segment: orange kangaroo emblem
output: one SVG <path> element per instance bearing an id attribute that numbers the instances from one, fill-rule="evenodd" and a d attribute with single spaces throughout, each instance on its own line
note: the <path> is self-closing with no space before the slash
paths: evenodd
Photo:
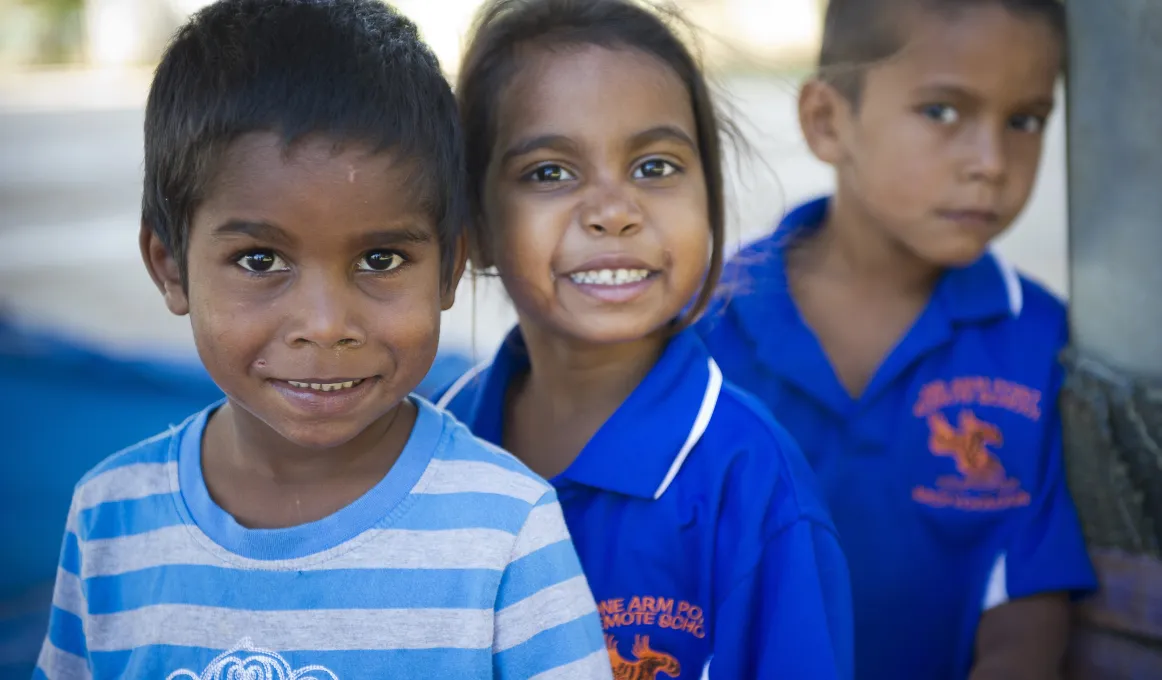
<path id="1" fill-rule="evenodd" d="M 957 471 L 965 478 L 967 486 L 971 488 L 994 488 L 1003 483 L 1006 477 L 1004 467 L 988 447 L 1003 445 L 1003 437 L 999 427 L 978 419 L 970 409 L 959 412 L 958 427 L 954 427 L 939 413 L 929 416 L 928 421 L 930 429 L 929 448 L 934 455 L 954 457 Z"/>
<path id="2" fill-rule="evenodd" d="M 637 660 L 631 661 L 621 656 L 615 638 L 606 634 L 606 644 L 612 666 L 614 680 L 655 680 L 660 672 L 676 679 L 682 670 L 677 659 L 669 654 L 651 649 L 648 636 L 635 636 L 632 653 Z"/>

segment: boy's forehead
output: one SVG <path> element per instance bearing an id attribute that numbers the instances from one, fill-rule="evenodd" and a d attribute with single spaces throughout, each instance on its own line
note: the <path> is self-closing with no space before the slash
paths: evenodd
<path id="1" fill-rule="evenodd" d="M 399 157 L 390 151 L 377 151 L 367 144 L 343 142 L 321 135 L 308 136 L 289 144 L 275 132 L 257 132 L 244 135 L 233 141 L 222 153 L 202 202 L 202 209 L 231 219 L 257 212 L 277 212 L 285 217 L 336 214 L 373 221 L 388 216 L 395 218 L 413 216 L 417 227 L 435 228 L 427 214 L 429 205 L 423 174 L 417 163 Z"/>
<path id="2" fill-rule="evenodd" d="M 882 64 L 869 70 L 889 72 L 898 83 L 910 87 L 920 87 L 946 85 L 1037 98 L 1046 92 L 1050 94 L 1063 65 L 1063 47 L 1061 39 L 1049 22 L 1040 17 L 1016 15 L 996 2 L 973 7 L 942 12 L 912 10 L 904 20 L 905 42 L 897 53 Z"/>

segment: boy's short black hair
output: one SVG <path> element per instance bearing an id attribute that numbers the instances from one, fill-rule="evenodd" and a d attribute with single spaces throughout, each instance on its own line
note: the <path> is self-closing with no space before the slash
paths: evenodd
<path id="1" fill-rule="evenodd" d="M 591 45 L 613 49 L 632 49 L 654 57 L 672 69 L 687 88 L 695 122 L 695 129 L 707 191 L 712 249 L 708 269 L 702 290 L 679 323 L 682 328 L 694 322 L 708 306 L 722 271 L 725 246 L 725 197 L 722 154 L 722 136 L 738 137 L 731 124 L 715 106 L 711 90 L 696 55 L 680 37 L 685 21 L 676 10 L 637 0 L 488 0 L 480 9 L 460 69 L 457 91 L 465 130 L 470 208 L 478 224 L 470 233 L 469 243 L 473 265 L 484 268 L 491 266 L 492 228 L 483 218 L 484 183 L 495 140 L 499 99 L 521 66 L 522 60 L 536 60 L 527 48 L 554 49 Z"/>
<path id="2" fill-rule="evenodd" d="M 236 139 L 247 132 L 268 131 L 279 134 L 288 148 L 306 135 L 323 134 L 340 143 L 363 144 L 377 152 L 390 151 L 414 165 L 420 193 L 436 224 L 442 259 L 442 280 L 451 282 L 457 238 L 466 216 L 461 128 L 454 97 L 433 52 L 421 41 L 416 25 L 379 0 L 220 0 L 196 13 L 175 35 L 158 66 L 148 97 L 145 119 L 145 163 L 142 219 L 168 248 L 186 281 L 186 256 L 192 217 L 208 190 L 223 152 Z"/>
<path id="3" fill-rule="evenodd" d="M 859 103 L 865 69 L 896 54 L 907 43 L 910 18 L 907 13 L 917 11 L 952 16 L 959 12 L 992 5 L 1001 7 L 1015 15 L 1043 19 L 1056 31 L 1064 48 L 1066 31 L 1065 11 L 1061 0 L 830 0 L 826 12 L 818 69 L 819 78 L 833 85 L 855 106 Z"/>

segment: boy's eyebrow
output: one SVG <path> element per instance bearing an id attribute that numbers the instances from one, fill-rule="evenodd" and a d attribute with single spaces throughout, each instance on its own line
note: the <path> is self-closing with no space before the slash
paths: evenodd
<path id="1" fill-rule="evenodd" d="M 972 90 L 957 85 L 947 84 L 934 84 L 920 87 L 919 91 L 923 96 L 934 97 L 945 97 L 975 100 L 981 99 L 980 95 Z M 1051 96 L 1048 97 L 1039 97 L 1022 103 L 1023 106 L 1035 108 L 1053 109 L 1055 105 L 1055 99 Z"/>
<path id="2" fill-rule="evenodd" d="M 633 136 L 628 147 L 634 149 L 641 148 L 660 141 L 673 141 L 689 147 L 692 151 L 698 151 L 698 146 L 692 138 L 683 130 L 677 126 L 665 124 L 648 129 Z"/>
<path id="3" fill-rule="evenodd" d="M 213 232 L 213 237 L 227 237 L 233 235 L 242 235 L 249 236 L 255 240 L 275 243 L 290 244 L 295 241 L 293 236 L 273 223 L 258 221 L 238 219 L 231 219 L 216 227 Z"/>
<path id="4" fill-rule="evenodd" d="M 354 245 L 360 249 L 370 249 L 389 246 L 407 244 L 424 244 L 433 241 L 433 234 L 431 230 L 420 227 L 418 224 L 409 222 L 394 228 L 389 228 L 363 233 L 353 239 Z"/>
<path id="5" fill-rule="evenodd" d="M 557 134 L 545 134 L 519 140 L 508 148 L 501 157 L 501 165 L 505 164 L 514 158 L 525 155 L 537 150 L 544 149 L 575 153 L 577 149 L 575 142 L 566 136 Z"/>

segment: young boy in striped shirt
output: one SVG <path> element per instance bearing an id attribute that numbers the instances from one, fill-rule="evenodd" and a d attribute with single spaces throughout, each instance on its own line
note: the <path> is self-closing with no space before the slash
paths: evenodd
<path id="1" fill-rule="evenodd" d="M 145 184 L 140 242 L 145 263 L 172 313 L 190 316 L 199 355 L 226 398 L 171 430 L 108 458 L 77 485 L 68 519 L 49 629 L 35 676 L 39 678 L 316 678 L 611 678 L 599 621 L 552 488 L 510 456 L 477 440 L 450 417 L 410 394 L 428 370 L 436 353 L 441 310 L 449 308 L 464 261 L 460 230 L 465 221 L 460 133 L 452 93 L 413 24 L 376 0 L 221 0 L 198 13 L 175 37 L 156 72 L 145 114 Z"/>

